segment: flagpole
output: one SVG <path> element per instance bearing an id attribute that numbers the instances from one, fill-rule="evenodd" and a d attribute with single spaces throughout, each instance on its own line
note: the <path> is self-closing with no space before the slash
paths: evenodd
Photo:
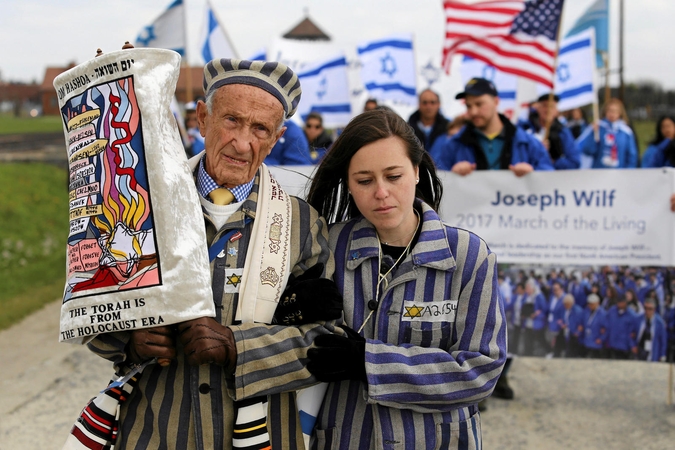
<path id="1" fill-rule="evenodd" d="M 620 80 L 619 95 L 619 99 L 623 102 L 625 102 L 624 96 L 625 92 L 624 79 L 624 60 L 623 56 L 624 50 L 624 1 L 620 0 L 620 12 L 619 33 L 620 37 L 619 42 L 619 76 Z"/>
<path id="2" fill-rule="evenodd" d="M 561 9 L 559 19 L 556 35 L 556 41 L 552 75 L 551 78 L 551 82 L 552 86 L 549 92 L 548 99 L 549 105 L 554 101 L 555 79 L 556 79 L 558 59 L 559 55 L 560 41 L 561 29 L 564 5 L 564 0 L 561 5 Z M 547 120 L 545 127 L 545 131 L 543 141 L 548 140 L 550 132 L 550 128 L 552 124 L 553 120 Z M 540 119 L 541 122 L 541 116 Z"/>
<path id="3" fill-rule="evenodd" d="M 183 67 L 187 69 L 186 76 L 186 96 L 185 103 L 189 103 L 193 100 L 192 83 L 192 76 L 191 69 L 188 56 L 189 55 L 188 51 L 189 45 L 188 45 L 187 22 L 186 17 L 187 5 L 183 9 L 183 24 L 185 40 L 185 59 Z"/>

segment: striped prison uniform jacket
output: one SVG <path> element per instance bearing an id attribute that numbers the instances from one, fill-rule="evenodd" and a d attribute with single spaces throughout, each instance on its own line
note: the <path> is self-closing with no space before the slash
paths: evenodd
<path id="1" fill-rule="evenodd" d="M 481 449 L 481 429 L 477 403 L 490 395 L 501 372 L 506 358 L 506 324 L 496 276 L 497 262 L 484 241 L 470 232 L 445 225 L 428 205 L 417 202 L 416 206 L 422 214 L 422 228 L 418 241 L 399 267 L 387 276 L 388 284 L 382 283 L 378 300 L 380 304 L 361 334 L 367 339 L 365 360 L 367 384 L 359 381 L 344 381 L 330 384 L 318 417 L 311 449 Z M 370 311 L 367 303 L 374 298 L 380 269 L 378 237 L 372 225 L 362 217 L 330 227 L 330 245 L 335 257 L 335 280 L 344 297 L 345 323 L 358 331 Z"/>
<path id="2" fill-rule="evenodd" d="M 191 366 L 186 363 L 181 345 L 177 341 L 177 359 L 167 367 L 152 365 L 144 371 L 130 397 L 121 407 L 120 428 L 115 449 L 157 449 L 206 450 L 231 448 L 234 421 L 232 401 L 258 396 L 268 396 L 268 429 L 273 449 L 303 449 L 304 445 L 294 390 L 317 383 L 316 379 L 306 370 L 306 354 L 315 336 L 334 331 L 334 322 L 323 322 L 294 327 L 249 324 L 233 325 L 239 294 L 224 292 L 229 282 L 227 270 L 244 266 L 253 221 L 245 222 L 245 217 L 255 220 L 258 180 L 256 176 L 252 191 L 239 210 L 232 215 L 219 231 L 205 213 L 205 222 L 208 245 L 217 241 L 221 235 L 232 229 L 240 229 L 243 237 L 233 242 L 227 241 L 221 256 L 210 262 L 217 321 L 233 330 L 238 354 L 235 376 L 225 376 L 221 367 L 216 365 Z M 328 242 L 327 226 L 323 218 L 303 200 L 292 197 L 291 273 L 298 276 L 316 263 L 325 264 L 325 276 L 332 276 L 334 265 Z M 92 351 L 113 362 L 118 373 L 123 371 L 125 356 L 124 348 L 130 337 L 129 331 L 100 335 L 87 345 Z"/>

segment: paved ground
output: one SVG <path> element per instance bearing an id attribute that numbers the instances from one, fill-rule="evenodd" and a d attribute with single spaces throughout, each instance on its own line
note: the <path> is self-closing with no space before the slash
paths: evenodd
<path id="1" fill-rule="evenodd" d="M 614 450 L 653 449 L 658 450 L 675 448 L 675 406 L 666 405 L 668 373 L 668 365 L 631 362 L 548 360 L 537 358 L 519 358 L 512 364 L 510 382 L 516 393 L 516 399 L 511 402 L 490 398 L 487 411 L 482 414 L 484 449 L 610 449 Z M 59 303 L 55 301 L 11 329 L 0 332 L 0 450 L 60 449 L 74 420 L 84 405 L 96 392 L 104 387 L 112 374 L 108 364 L 81 347 L 58 343 Z"/>

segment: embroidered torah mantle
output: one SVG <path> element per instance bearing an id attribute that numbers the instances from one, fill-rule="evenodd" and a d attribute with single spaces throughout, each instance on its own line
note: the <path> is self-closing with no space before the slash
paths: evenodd
<path id="1" fill-rule="evenodd" d="M 60 341 L 86 343 L 97 334 L 172 324 L 199 317 L 215 315 L 211 291 L 209 263 L 201 206 L 174 118 L 169 107 L 178 79 L 180 56 L 171 50 L 145 49 L 123 50 L 103 55 L 79 65 L 58 76 L 54 82 L 64 128 L 69 166 L 69 235 L 67 241 L 67 275 L 60 320 Z"/>

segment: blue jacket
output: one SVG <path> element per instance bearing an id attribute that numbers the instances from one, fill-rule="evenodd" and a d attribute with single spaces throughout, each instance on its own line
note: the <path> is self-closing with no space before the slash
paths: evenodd
<path id="1" fill-rule="evenodd" d="M 668 139 L 664 139 L 662 142 L 656 145 L 650 145 L 645 152 L 642 165 L 645 168 L 675 167 L 673 159 L 675 159 L 675 155 L 671 156 L 672 150 L 670 145 L 672 140 Z"/>
<path id="2" fill-rule="evenodd" d="M 526 328 L 530 328 L 534 330 L 541 330 L 546 326 L 548 317 L 548 303 L 545 298 L 543 294 L 540 293 L 535 296 L 534 302 L 534 313 L 537 315 L 532 319 L 528 319 L 524 320 L 523 327 Z M 524 305 L 527 301 L 527 296 L 523 303 Z"/>
<path id="3" fill-rule="evenodd" d="M 549 154 L 552 159 L 556 158 L 553 163 L 555 170 L 578 169 L 580 166 L 580 153 L 571 130 L 565 126 L 556 119 L 553 123 L 549 130 L 549 141 L 550 145 Z M 541 128 L 537 125 L 528 120 L 518 121 L 518 126 L 536 137 L 537 133 L 542 133 Z"/>
<path id="4" fill-rule="evenodd" d="M 585 316 L 583 308 L 576 304 L 573 304 L 570 310 L 563 309 L 561 321 L 566 325 L 569 332 L 565 334 L 568 341 L 570 336 L 574 336 L 581 342 L 584 337 L 584 320 Z"/>
<path id="5" fill-rule="evenodd" d="M 551 299 L 548 305 L 548 327 L 551 332 L 557 333 L 561 328 L 559 322 L 563 317 L 565 310 L 563 303 L 563 299 L 565 294 L 563 293 L 560 297 L 556 299 L 552 294 Z"/>
<path id="6" fill-rule="evenodd" d="M 313 449 L 379 449 L 387 442 L 398 442 L 401 448 L 480 448 L 480 418 L 476 403 L 490 395 L 499 376 L 506 358 L 506 326 L 502 301 L 499 295 L 496 257 L 479 237 L 467 231 L 445 225 L 428 205 L 422 204 L 421 234 L 410 253 L 377 289 L 380 270 L 379 242 L 375 229 L 364 217 L 331 226 L 329 246 L 334 251 L 336 267 L 335 281 L 344 298 L 344 320 L 349 327 L 358 330 L 364 322 L 366 383 L 348 380 L 329 384 L 316 424 Z M 365 322 L 371 310 L 367 304 L 373 299 L 379 302 L 369 321 Z M 393 263 L 387 255 L 384 260 Z"/>
<path id="7" fill-rule="evenodd" d="M 264 162 L 268 165 L 313 165 L 309 150 L 309 144 L 303 130 L 292 121 L 286 121 L 284 125 L 287 129 L 283 136 L 277 142 Z"/>
<path id="8" fill-rule="evenodd" d="M 631 308 L 627 308 L 621 314 L 615 304 L 608 310 L 607 317 L 607 331 L 608 329 L 607 345 L 610 349 L 614 349 L 624 351 L 630 351 L 636 346 L 637 328 L 637 316 Z"/>
<path id="9" fill-rule="evenodd" d="M 595 142 L 593 127 L 590 124 L 579 137 L 576 142 L 581 151 L 586 155 L 593 158 L 592 168 L 637 168 L 638 152 L 633 132 L 629 126 L 621 120 L 611 123 L 603 119 L 599 124 L 599 141 Z"/>
<path id="10" fill-rule="evenodd" d="M 522 129 L 516 127 L 504 116 L 500 114 L 500 118 L 504 126 L 505 136 L 505 141 L 501 157 L 500 168 L 505 171 L 509 165 L 525 162 L 531 164 L 535 170 L 554 170 L 551 160 L 547 151 L 536 138 Z M 455 163 L 462 161 L 468 161 L 477 165 L 477 170 L 488 170 L 487 159 L 475 134 L 475 127 L 470 123 L 443 144 L 433 147 L 430 153 L 439 170 L 451 170 Z"/>
<path id="11" fill-rule="evenodd" d="M 582 309 L 585 308 L 587 295 L 583 284 L 577 281 L 578 282 L 571 282 L 568 284 L 567 291 L 574 296 L 575 300 L 575 304 L 581 307 Z"/>
<path id="12" fill-rule="evenodd" d="M 586 348 L 591 349 L 602 349 L 607 337 L 607 324 L 606 311 L 599 307 L 595 311 L 591 311 L 588 307 L 584 311 L 583 321 L 584 327 L 584 335 L 583 342 Z"/>
<path id="13" fill-rule="evenodd" d="M 654 314 L 651 321 L 651 351 L 648 358 L 649 361 L 659 361 L 666 356 L 667 350 L 667 335 L 665 322 L 659 314 Z M 636 342 L 639 343 L 645 330 L 646 318 L 644 313 L 637 318 L 637 335 Z"/>

